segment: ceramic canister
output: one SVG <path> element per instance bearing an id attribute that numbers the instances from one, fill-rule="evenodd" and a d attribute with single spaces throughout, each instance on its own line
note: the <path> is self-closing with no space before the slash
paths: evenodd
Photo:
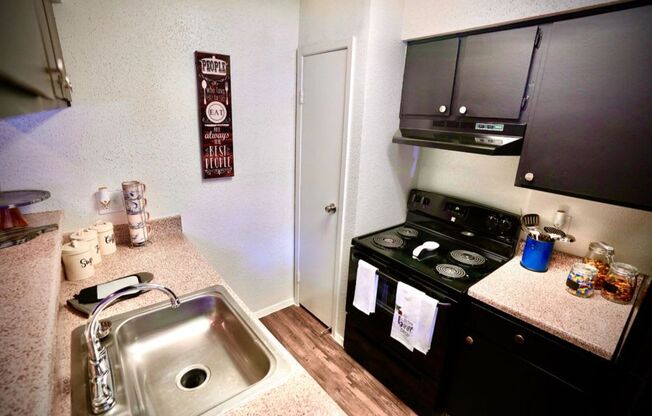
<path id="1" fill-rule="evenodd" d="M 79 240 L 71 240 L 71 242 L 63 245 L 62 250 L 62 260 L 64 264 L 66 279 L 72 281 L 84 279 L 93 276 L 94 270 L 92 251 L 95 249 L 89 245 L 89 243 Z"/>
<path id="2" fill-rule="evenodd" d="M 93 261 L 93 265 L 96 266 L 102 261 L 100 250 L 100 247 L 98 239 L 98 234 L 96 230 L 89 228 L 84 228 L 86 229 L 81 229 L 71 234 L 70 237 L 71 240 L 77 240 L 87 242 L 91 246 L 92 252 Z"/>
<path id="3" fill-rule="evenodd" d="M 116 250 L 116 245 L 115 241 L 113 225 L 111 222 L 99 220 L 90 228 L 97 231 L 97 236 L 99 244 L 100 254 L 103 256 L 113 254 Z"/>

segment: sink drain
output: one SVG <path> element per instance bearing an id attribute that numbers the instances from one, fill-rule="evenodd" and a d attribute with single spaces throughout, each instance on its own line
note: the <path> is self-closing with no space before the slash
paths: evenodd
<path id="1" fill-rule="evenodd" d="M 185 368 L 179 372 L 176 378 L 176 384 L 179 389 L 188 391 L 197 389 L 206 384 L 210 377 L 210 370 L 205 366 L 197 364 Z"/>

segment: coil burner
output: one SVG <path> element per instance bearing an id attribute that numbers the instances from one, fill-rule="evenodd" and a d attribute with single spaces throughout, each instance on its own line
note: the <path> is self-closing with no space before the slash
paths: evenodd
<path id="1" fill-rule="evenodd" d="M 454 265 L 448 264 L 439 264 L 434 268 L 439 274 L 447 278 L 452 279 L 464 279 L 468 276 L 465 271 L 462 267 Z"/>
<path id="2" fill-rule="evenodd" d="M 484 265 L 486 261 L 485 257 L 477 253 L 465 250 L 455 250 L 450 253 L 450 257 L 461 264 L 469 266 L 478 267 Z"/>
<path id="3" fill-rule="evenodd" d="M 373 238 L 372 242 L 381 248 L 394 249 L 402 247 L 404 245 L 404 241 L 399 237 L 395 235 L 391 234 L 382 234 L 374 237 Z"/>
<path id="4" fill-rule="evenodd" d="M 413 238 L 418 236 L 419 232 L 415 229 L 408 227 L 403 227 L 399 229 L 398 228 L 397 233 L 401 236 L 407 238 Z"/>

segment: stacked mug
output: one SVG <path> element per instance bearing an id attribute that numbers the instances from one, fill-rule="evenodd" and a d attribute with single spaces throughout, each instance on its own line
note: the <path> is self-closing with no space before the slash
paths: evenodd
<path id="1" fill-rule="evenodd" d="M 138 181 L 128 181 L 122 183 L 123 192 L 129 227 L 130 241 L 133 247 L 143 246 L 148 242 L 151 228 L 148 224 L 149 214 L 146 210 L 147 201 L 144 195 L 146 188 L 145 184 Z"/>

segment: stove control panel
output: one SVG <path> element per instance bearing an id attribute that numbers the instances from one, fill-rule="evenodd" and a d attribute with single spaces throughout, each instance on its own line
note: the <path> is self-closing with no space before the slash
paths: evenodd
<path id="1" fill-rule="evenodd" d="M 518 238 L 520 218 L 515 214 L 467 201 L 430 192 L 418 190 L 412 190 L 408 199 L 408 211 L 435 218 L 460 226 L 471 232 L 480 233 L 509 243 Z"/>

